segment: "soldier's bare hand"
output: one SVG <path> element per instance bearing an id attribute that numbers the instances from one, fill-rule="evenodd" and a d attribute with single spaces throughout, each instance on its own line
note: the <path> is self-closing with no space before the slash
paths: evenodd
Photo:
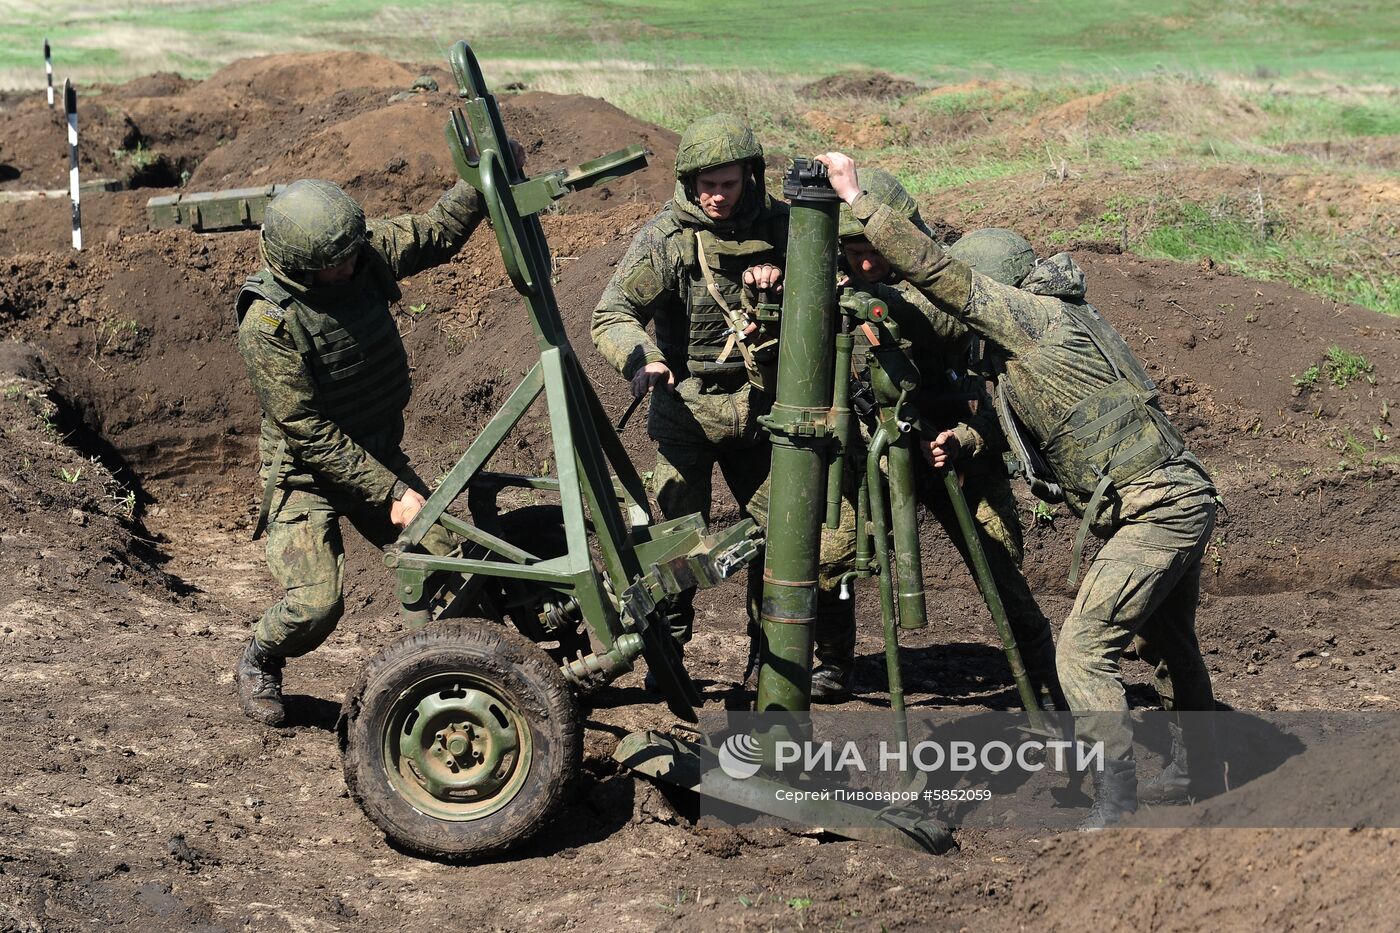
<path id="1" fill-rule="evenodd" d="M 781 291 L 782 270 L 777 266 L 770 264 L 760 264 L 748 268 L 743 275 L 743 283 L 757 291 L 763 291 L 770 290 Z"/>
<path id="2" fill-rule="evenodd" d="M 632 394 L 634 398 L 640 398 L 656 387 L 674 392 L 675 378 L 673 373 L 665 363 L 653 361 L 635 373 L 631 381 Z"/>
<path id="3" fill-rule="evenodd" d="M 826 165 L 828 169 L 828 177 L 833 189 L 841 199 L 851 205 L 860 194 L 861 190 L 857 176 L 855 163 L 850 157 L 838 152 L 830 152 L 816 157 L 817 161 Z"/>
<path id="4" fill-rule="evenodd" d="M 408 489 L 401 498 L 392 503 L 390 509 L 390 517 L 393 524 L 400 528 L 407 527 L 425 504 L 425 498 L 416 491 Z"/>
<path id="5" fill-rule="evenodd" d="M 956 460 L 961 448 L 960 442 L 952 430 L 941 432 L 936 438 L 922 446 L 924 456 L 927 462 L 936 469 L 951 467 Z"/>

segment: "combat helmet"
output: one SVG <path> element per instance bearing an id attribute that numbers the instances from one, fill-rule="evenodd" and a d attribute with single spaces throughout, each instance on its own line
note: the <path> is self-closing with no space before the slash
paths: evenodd
<path id="1" fill-rule="evenodd" d="M 740 162 L 749 166 L 755 186 L 761 197 L 764 187 L 764 174 L 766 166 L 763 150 L 751 127 L 738 117 L 731 114 L 720 113 L 705 117 L 691 124 L 683 133 L 678 146 L 675 169 L 677 179 L 684 189 L 689 200 L 695 201 L 694 182 L 696 175 L 708 169 L 735 162 Z"/>
<path id="2" fill-rule="evenodd" d="M 873 197 L 877 203 L 890 208 L 896 213 L 909 219 L 924 233 L 932 235 L 920 214 L 916 203 L 896 177 L 886 170 L 874 167 L 857 168 L 857 179 L 863 191 Z M 840 212 L 838 233 L 841 239 L 854 239 L 864 236 L 863 225 L 854 215 L 849 205 L 843 202 L 840 206 Z"/>
<path id="3" fill-rule="evenodd" d="M 274 272 L 284 277 L 301 278 L 303 274 L 331 268 L 353 257 L 364 243 L 366 234 L 365 215 L 359 204 L 332 182 L 314 179 L 304 179 L 292 183 L 269 203 L 265 211 L 261 237 L 263 255 Z"/>
<path id="4" fill-rule="evenodd" d="M 1036 260 L 1032 246 L 1026 239 L 1013 231 L 999 228 L 985 228 L 968 233 L 947 249 L 948 256 L 965 264 L 977 272 L 1003 284 L 1017 286 L 1022 282 L 1035 265 Z"/>

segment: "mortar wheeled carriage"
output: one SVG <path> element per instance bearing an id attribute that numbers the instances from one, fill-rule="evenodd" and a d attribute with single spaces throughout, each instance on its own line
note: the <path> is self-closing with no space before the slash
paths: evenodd
<path id="1" fill-rule="evenodd" d="M 693 723 L 699 698 L 664 628 L 655 624 L 658 604 L 684 590 L 719 582 L 747 564 L 759 547 L 751 519 L 710 536 L 699 514 L 654 524 L 643 486 L 567 339 L 551 286 L 551 258 L 537 214 L 563 196 L 644 167 L 645 151 L 635 146 L 574 168 L 526 178 L 515 161 L 495 102 L 467 45 L 459 42 L 450 55 L 463 102 L 446 129 L 456 169 L 483 195 L 511 282 L 524 299 L 541 356 L 438 487 L 386 557 L 413 631 L 372 659 L 347 695 L 339 726 L 347 786 L 366 814 L 400 846 L 431 856 L 457 858 L 498 851 L 526 838 L 550 817 L 580 764 L 582 742 L 577 693 L 610 682 L 644 658 L 673 714 Z M 528 476 L 487 471 L 487 462 L 541 396 L 547 405 L 557 476 Z M 501 492 L 512 488 L 556 494 L 558 506 L 503 507 Z M 420 544 L 433 525 L 442 525 L 461 541 L 454 553 L 427 554 Z M 449 510 L 463 499 L 469 519 Z"/>

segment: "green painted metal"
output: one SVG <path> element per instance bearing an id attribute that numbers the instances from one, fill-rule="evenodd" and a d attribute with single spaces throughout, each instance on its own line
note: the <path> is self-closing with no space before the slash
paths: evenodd
<path id="1" fill-rule="evenodd" d="M 820 534 L 825 511 L 827 473 L 833 449 L 830 413 L 833 397 L 837 220 L 839 201 L 822 172 L 804 160 L 797 160 L 785 179 L 784 191 L 791 205 L 776 397 L 771 413 L 761 420 L 773 439 L 768 535 L 760 621 L 762 636 L 757 695 L 757 710 L 799 712 L 809 709 Z"/>
<path id="2" fill-rule="evenodd" d="M 890 425 L 890 439 L 886 457 L 897 584 L 900 627 L 911 631 L 927 626 L 925 591 L 923 585 L 915 490 L 912 408 L 907 402 L 920 385 L 920 374 L 903 350 L 897 324 L 885 315 L 883 306 L 878 304 L 869 309 L 876 338 L 867 357 L 872 388 L 881 408 L 880 423 Z"/>
<path id="3" fill-rule="evenodd" d="M 946 469 L 942 474 L 945 489 L 954 509 L 960 529 L 967 546 L 980 590 L 992 616 L 1012 673 L 1023 706 L 1029 718 L 1032 731 L 1052 737 L 1059 737 L 1058 732 L 1050 727 L 1046 716 L 1040 707 L 1036 693 L 1031 683 L 994 580 L 979 535 L 956 473 Z"/>
<path id="4" fill-rule="evenodd" d="M 234 189 L 190 194 L 186 193 L 149 198 L 146 207 L 148 227 L 153 230 L 183 227 L 199 232 L 211 232 L 248 229 L 255 229 L 261 225 L 266 206 L 286 185 L 269 185 L 264 187 Z"/>
<path id="5" fill-rule="evenodd" d="M 551 285 L 552 260 L 537 214 L 561 197 L 644 167 L 645 151 L 636 145 L 573 168 L 527 177 L 514 159 L 496 102 L 468 45 L 459 41 L 449 54 L 461 101 L 445 129 L 457 173 L 481 193 L 510 280 L 523 301 L 540 356 L 496 414 L 443 479 L 385 559 L 398 578 L 398 594 L 411 621 L 427 622 L 435 611 L 466 611 L 454 603 L 469 595 L 480 615 L 493 619 L 524 612 L 523 630 L 555 616 L 543 609 L 567 604 L 566 620 L 583 619 L 600 651 L 563 664 L 564 675 L 576 684 L 605 682 L 627 671 L 638 656 L 644 656 L 672 713 L 691 722 L 700 699 L 665 631 L 655 624 L 657 601 L 686 587 L 712 585 L 744 565 L 755 552 L 754 527 L 750 519 L 710 536 L 698 515 L 653 526 L 645 489 L 570 345 Z M 530 551 L 530 543 L 504 538 L 499 492 L 512 486 L 557 493 L 566 547 L 562 555 L 546 559 Z M 528 476 L 488 471 L 486 465 L 531 408 L 542 399 L 547 406 L 557 476 Z M 439 523 L 462 539 L 457 554 L 423 554 L 423 536 Z M 472 520 L 449 511 L 464 492 Z"/>
<path id="6" fill-rule="evenodd" d="M 383 735 L 384 753 L 390 785 L 417 809 L 443 821 L 462 822 L 482 819 L 506 807 L 525 784 L 533 755 L 533 736 L 523 713 L 501 695 L 498 688 L 486 679 L 458 673 L 435 675 L 407 688 L 392 705 Z"/>
<path id="7" fill-rule="evenodd" d="M 875 545 L 873 549 L 879 572 L 878 588 L 880 592 L 888 687 L 896 742 L 908 743 L 909 735 L 900 661 L 896 604 L 889 543 L 890 537 L 880 460 L 888 450 L 892 434 L 890 424 L 881 424 L 872 436 L 867 453 L 866 476 L 870 518 Z"/>

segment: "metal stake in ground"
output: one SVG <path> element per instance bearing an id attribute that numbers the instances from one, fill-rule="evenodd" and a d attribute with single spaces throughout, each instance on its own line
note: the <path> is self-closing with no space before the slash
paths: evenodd
<path id="1" fill-rule="evenodd" d="M 78 125 L 76 95 L 69 78 L 64 81 L 64 102 L 68 133 L 70 164 L 70 195 L 72 206 L 72 243 L 75 250 L 82 250 L 78 153 Z"/>
<path id="2" fill-rule="evenodd" d="M 53 72 L 51 56 L 50 44 L 46 37 L 44 41 L 44 53 L 47 87 L 47 102 L 50 109 L 55 108 L 55 97 L 53 85 Z"/>

